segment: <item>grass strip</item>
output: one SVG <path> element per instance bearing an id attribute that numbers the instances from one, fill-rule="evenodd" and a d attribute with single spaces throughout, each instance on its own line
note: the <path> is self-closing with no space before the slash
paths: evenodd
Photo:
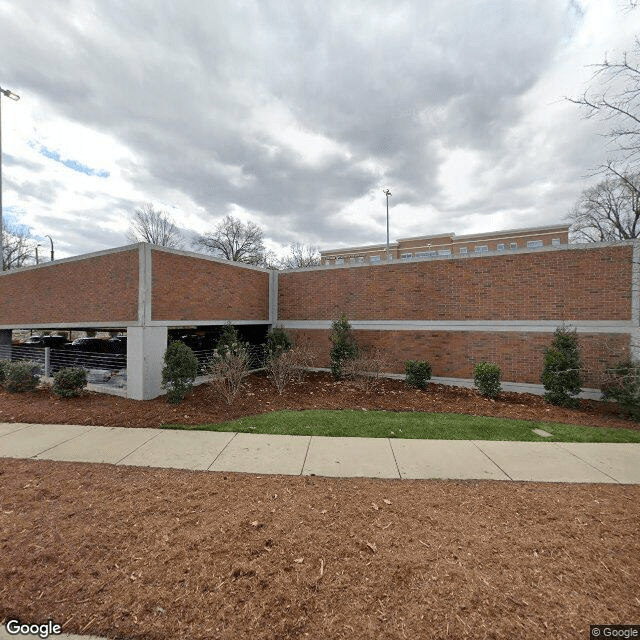
<path id="1" fill-rule="evenodd" d="M 173 429 L 291 435 L 309 435 L 339 437 L 398 438 L 415 439 L 472 440 L 581 442 L 640 442 L 640 430 L 581 426 L 565 424 L 445 413 L 397 412 L 354 410 L 310 410 L 298 411 L 284 410 L 239 419 L 227 422 L 196 425 L 166 424 L 162 428 Z M 532 432 L 535 427 L 551 433 L 553 437 L 542 437 Z"/>

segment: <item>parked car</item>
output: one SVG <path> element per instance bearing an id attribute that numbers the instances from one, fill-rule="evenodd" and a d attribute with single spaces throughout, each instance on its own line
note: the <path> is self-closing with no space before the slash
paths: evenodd
<path id="1" fill-rule="evenodd" d="M 34 335 L 36 336 L 31 336 L 22 344 L 26 345 L 42 347 L 63 348 L 67 347 L 70 343 L 65 336 L 51 335 Z"/>
<path id="2" fill-rule="evenodd" d="M 113 337 L 107 340 L 109 344 L 109 350 L 111 353 L 122 354 L 127 354 L 127 335 L 124 336 L 119 336 Z"/>
<path id="3" fill-rule="evenodd" d="M 114 347 L 110 340 L 94 337 L 85 337 L 74 340 L 68 348 L 74 355 L 72 362 L 73 366 L 80 366 L 87 369 L 102 369 L 113 370 L 126 368 L 126 346 L 124 354 L 113 351 Z"/>

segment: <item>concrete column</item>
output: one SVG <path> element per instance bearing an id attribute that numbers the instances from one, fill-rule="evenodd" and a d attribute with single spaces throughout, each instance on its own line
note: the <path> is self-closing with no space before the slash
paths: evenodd
<path id="1" fill-rule="evenodd" d="M 161 380 L 167 341 L 168 331 L 166 326 L 127 327 L 127 398 L 142 400 L 152 399 L 162 394 Z"/>
<path id="2" fill-rule="evenodd" d="M 11 360 L 12 348 L 12 329 L 2 329 L 0 332 L 0 360 Z"/>

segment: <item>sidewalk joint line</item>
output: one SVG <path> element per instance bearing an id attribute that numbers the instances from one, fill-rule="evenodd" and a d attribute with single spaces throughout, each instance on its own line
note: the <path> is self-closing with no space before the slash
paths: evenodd
<path id="1" fill-rule="evenodd" d="M 155 438 L 156 438 L 161 434 L 161 430 L 159 433 L 157 433 L 147 440 L 142 443 L 138 446 L 137 446 L 114 464 L 118 465 L 124 460 L 145 445 Z"/>
<path id="2" fill-rule="evenodd" d="M 391 438 L 387 438 L 387 440 L 389 444 L 396 467 L 398 473 L 398 477 L 399 479 L 403 479 L 403 477 L 400 471 L 398 463 L 395 455 L 395 451 L 391 442 Z"/>
<path id="3" fill-rule="evenodd" d="M 36 455 L 37 456 L 41 455 L 46 452 L 79 437 L 86 435 L 99 427 L 90 425 L 73 425 L 76 426 L 88 426 L 92 427 L 85 432 L 68 438 L 57 443 L 29 457 L 28 459 L 36 459 Z M 70 426 L 68 425 L 47 425 L 50 426 Z M 41 424 L 39 425 L 29 425 L 32 426 L 40 426 L 38 427 L 45 426 Z"/>
<path id="4" fill-rule="evenodd" d="M 314 435 L 310 435 L 308 443 L 303 462 L 300 473 L 298 475 L 302 476 L 303 474 L 306 463 L 307 458 L 313 436 Z"/>
<path id="5" fill-rule="evenodd" d="M 211 468 L 213 465 L 235 438 L 238 434 L 240 432 L 234 432 L 233 435 L 222 449 L 220 450 L 211 463 L 207 468 L 206 471 L 211 471 Z"/>
<path id="6" fill-rule="evenodd" d="M 579 443 L 571 443 L 553 442 L 548 443 L 553 444 L 560 448 L 564 451 L 572 455 L 582 462 L 586 464 L 595 470 L 607 477 L 611 479 L 618 484 L 623 484 L 612 476 L 606 473 L 606 472 L 590 463 L 589 461 L 585 460 L 573 452 L 561 446 L 561 445 L 566 444 L 581 444 Z M 597 443 L 585 443 L 588 444 L 599 444 Z"/>
<path id="7" fill-rule="evenodd" d="M 474 441 L 472 440 L 473 445 L 483 454 L 499 469 L 505 474 L 510 481 L 514 481 L 514 479 L 498 464 Z"/>

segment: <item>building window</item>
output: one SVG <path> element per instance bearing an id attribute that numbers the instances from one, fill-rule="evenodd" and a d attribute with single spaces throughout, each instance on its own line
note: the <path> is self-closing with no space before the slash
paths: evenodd
<path id="1" fill-rule="evenodd" d="M 462 254 L 468 254 L 468 249 L 465 247 L 460 247 L 459 249 L 459 253 Z"/>
<path id="2" fill-rule="evenodd" d="M 552 246 L 559 246 L 561 245 L 561 241 L 560 238 L 555 238 L 553 239 L 552 240 Z"/>
<path id="3" fill-rule="evenodd" d="M 505 244 L 503 243 L 498 243 L 497 246 L 497 250 L 500 251 L 504 251 L 505 249 Z"/>
<path id="4" fill-rule="evenodd" d="M 440 256 L 450 256 L 451 254 L 451 250 L 447 249 L 443 250 L 440 250 L 436 253 Z"/>
<path id="5" fill-rule="evenodd" d="M 340 257 L 337 257 L 336 260 L 336 264 L 343 264 L 344 262 L 344 258 Z"/>
<path id="6" fill-rule="evenodd" d="M 369 259 L 371 263 L 377 263 L 381 261 L 381 259 L 379 255 L 371 255 Z"/>
<path id="7" fill-rule="evenodd" d="M 518 248 L 518 243 L 516 242 L 511 242 L 510 245 L 510 249 L 513 250 Z"/>
<path id="8" fill-rule="evenodd" d="M 433 257 L 437 256 L 437 252 L 435 251 L 427 251 L 425 252 L 420 252 L 416 253 L 416 257 L 419 258 Z"/>
<path id="9" fill-rule="evenodd" d="M 405 253 L 401 254 L 401 258 L 404 259 L 409 259 L 413 257 L 413 253 L 411 252 L 407 252 L 409 253 Z"/>
<path id="10" fill-rule="evenodd" d="M 538 248 L 543 246 L 543 241 L 541 240 L 530 240 L 532 241 L 527 241 L 527 248 Z"/>
<path id="11" fill-rule="evenodd" d="M 477 245 L 475 248 L 475 252 L 479 253 L 484 252 L 488 252 L 489 250 L 487 245 Z"/>

